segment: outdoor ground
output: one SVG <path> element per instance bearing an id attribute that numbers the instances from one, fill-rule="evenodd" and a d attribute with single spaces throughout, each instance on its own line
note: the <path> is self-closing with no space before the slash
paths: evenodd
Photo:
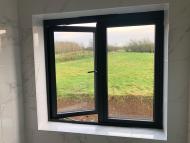
<path id="1" fill-rule="evenodd" d="M 112 116 L 118 116 L 122 118 L 133 118 L 152 119 L 153 89 L 153 53 L 140 53 L 130 52 L 118 51 L 116 52 L 109 52 L 108 57 L 108 83 L 109 105 L 109 111 Z M 66 60 L 61 60 L 61 56 L 57 56 L 56 63 L 56 76 L 58 100 L 58 111 L 63 111 L 81 109 L 93 109 L 94 105 L 93 97 L 94 95 L 94 80 L 93 73 L 86 73 L 91 70 L 92 72 L 94 63 L 92 55 L 92 53 L 88 52 L 80 55 L 76 58 L 76 56 Z"/>

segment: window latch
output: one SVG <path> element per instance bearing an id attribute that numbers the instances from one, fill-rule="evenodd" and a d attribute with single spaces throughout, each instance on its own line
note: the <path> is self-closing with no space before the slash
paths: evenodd
<path id="1" fill-rule="evenodd" d="M 91 71 L 86 72 L 88 73 L 97 73 L 97 71 L 95 70 Z"/>

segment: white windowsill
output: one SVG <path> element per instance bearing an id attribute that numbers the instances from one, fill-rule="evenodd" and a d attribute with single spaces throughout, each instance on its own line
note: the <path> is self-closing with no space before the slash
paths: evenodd
<path id="1" fill-rule="evenodd" d="M 167 136 L 164 132 L 163 130 L 153 129 L 134 128 L 118 127 L 105 126 L 95 125 L 89 125 L 79 124 L 67 123 L 51 122 L 47 122 L 47 124 L 42 124 L 44 125 L 39 126 L 39 130 L 48 131 L 52 131 L 66 133 L 70 133 L 85 134 L 96 135 L 109 136 L 118 137 L 137 138 L 142 139 L 159 140 L 165 141 L 167 140 Z"/>

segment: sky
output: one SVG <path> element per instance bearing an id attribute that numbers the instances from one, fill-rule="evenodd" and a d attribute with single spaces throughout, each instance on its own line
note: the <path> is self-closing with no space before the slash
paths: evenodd
<path id="1" fill-rule="evenodd" d="M 131 26 L 119 27 L 107 28 L 107 41 L 108 45 L 117 46 L 127 45 L 132 40 L 136 41 L 137 40 L 149 40 L 153 42 L 154 42 L 155 34 L 155 26 L 153 25 L 144 25 L 142 26 Z M 62 41 L 67 42 L 75 42 L 86 47 L 90 46 L 92 44 L 93 38 L 93 33 L 89 32 L 56 32 L 54 33 L 55 41 L 58 42 Z M 70 26 L 83 26 L 94 27 L 95 25 L 91 23 L 92 24 L 79 25 L 81 24 L 69 25 Z"/>

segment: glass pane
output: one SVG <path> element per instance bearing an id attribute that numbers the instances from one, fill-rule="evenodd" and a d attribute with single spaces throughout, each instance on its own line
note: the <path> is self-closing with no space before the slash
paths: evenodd
<path id="1" fill-rule="evenodd" d="M 56 71 L 56 76 L 57 98 L 57 112 L 71 112 L 80 111 L 93 110 L 95 109 L 94 98 L 94 72 L 87 73 L 90 71 L 94 71 L 94 42 L 93 44 L 94 34 L 91 32 L 54 32 L 55 46 Z"/>
<path id="2" fill-rule="evenodd" d="M 108 59 L 108 114 L 109 118 L 125 119 L 146 120 L 153 120 L 153 111 L 154 71 L 154 53 L 155 31 L 155 25 L 143 25 L 141 26 L 131 26 L 119 27 L 107 28 Z"/>

